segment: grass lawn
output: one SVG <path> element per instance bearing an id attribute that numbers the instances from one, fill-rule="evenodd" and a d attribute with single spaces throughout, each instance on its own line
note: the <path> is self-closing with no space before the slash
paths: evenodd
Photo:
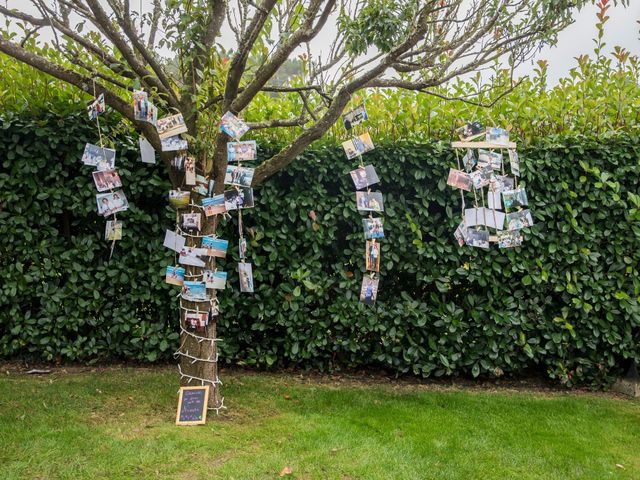
<path id="1" fill-rule="evenodd" d="M 519 391 L 413 385 L 385 381 L 364 383 L 333 377 L 304 377 L 300 375 L 223 372 L 224 392 L 229 410 L 218 417 L 211 416 L 206 426 L 178 427 L 174 426 L 178 378 L 174 369 L 140 369 L 115 367 L 91 372 L 75 370 L 38 377 L 2 373 L 0 380 L 0 479 L 277 479 L 285 466 L 293 470 L 289 478 L 318 479 L 640 479 L 640 402 L 602 394 Z"/>

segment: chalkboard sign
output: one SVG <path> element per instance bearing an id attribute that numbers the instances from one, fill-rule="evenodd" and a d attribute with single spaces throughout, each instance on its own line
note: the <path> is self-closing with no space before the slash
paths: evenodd
<path id="1" fill-rule="evenodd" d="M 178 406 L 176 418 L 176 425 L 197 425 L 206 423 L 206 419 L 209 391 L 209 386 L 187 387 L 180 387 Z"/>

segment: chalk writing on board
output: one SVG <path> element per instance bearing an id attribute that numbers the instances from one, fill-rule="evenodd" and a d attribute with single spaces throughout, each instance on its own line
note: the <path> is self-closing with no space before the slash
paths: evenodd
<path id="1" fill-rule="evenodd" d="M 198 424 L 205 423 L 206 417 L 208 394 L 209 386 L 201 387 L 185 387 L 181 388 L 176 424 Z"/>

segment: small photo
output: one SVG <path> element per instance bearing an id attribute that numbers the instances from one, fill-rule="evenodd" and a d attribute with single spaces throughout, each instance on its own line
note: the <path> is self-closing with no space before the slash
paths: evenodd
<path id="1" fill-rule="evenodd" d="M 506 190 L 502 192 L 502 196 L 504 204 L 506 210 L 510 210 L 515 208 L 522 207 L 528 205 L 528 201 L 526 192 L 525 188 L 519 188 L 514 190 Z"/>
<path id="2" fill-rule="evenodd" d="M 207 250 L 207 256 L 212 257 L 216 257 L 225 258 L 227 253 L 228 245 L 229 241 L 221 239 L 212 237 L 202 237 L 202 248 Z"/>
<path id="3" fill-rule="evenodd" d="M 183 247 L 180 251 L 178 260 L 180 264 L 193 266 L 200 267 L 205 267 L 205 262 L 198 257 L 199 249 L 192 247 Z"/>
<path id="4" fill-rule="evenodd" d="M 523 240 L 523 236 L 519 229 L 512 231 L 498 231 L 497 234 L 498 244 L 499 248 L 509 248 L 516 247 L 521 245 Z"/>
<path id="5" fill-rule="evenodd" d="M 142 121 L 156 125 L 157 121 L 157 108 L 148 99 L 148 94 L 142 90 L 137 90 L 133 92 L 134 108 L 134 120 Z"/>
<path id="6" fill-rule="evenodd" d="M 229 136 L 237 140 L 241 138 L 250 128 L 248 125 L 230 112 L 227 112 L 221 117 L 220 130 Z"/>
<path id="7" fill-rule="evenodd" d="M 254 173 L 254 168 L 246 168 L 238 166 L 234 166 L 228 165 L 226 171 L 224 183 L 228 185 L 233 185 L 245 187 L 250 187 L 251 185 Z"/>
<path id="8" fill-rule="evenodd" d="M 165 282 L 169 284 L 182 286 L 184 282 L 185 273 L 185 269 L 183 267 L 173 266 L 167 266 L 166 269 Z"/>
<path id="9" fill-rule="evenodd" d="M 82 160 L 83 164 L 97 167 L 98 170 L 113 170 L 115 167 L 115 159 L 116 153 L 114 149 L 102 148 L 96 145 L 87 143 L 84 150 Z"/>
<path id="10" fill-rule="evenodd" d="M 190 200 L 190 192 L 188 191 L 174 190 L 170 190 L 169 195 L 169 203 L 174 207 L 178 209 L 182 208 L 186 208 L 189 204 Z"/>
<path id="11" fill-rule="evenodd" d="M 108 216 L 118 212 L 127 210 L 129 206 L 126 198 L 124 194 L 120 189 L 119 191 L 114 192 L 99 194 L 96 195 L 96 200 L 98 208 L 98 213 L 103 216 Z"/>
<path id="12" fill-rule="evenodd" d="M 508 146 L 509 142 L 509 133 L 506 129 L 498 128 L 492 127 L 494 128 L 487 127 L 486 132 L 486 142 L 495 144 L 500 145 Z"/>
<path id="13" fill-rule="evenodd" d="M 248 141 L 234 142 L 228 142 L 227 145 L 228 161 L 251 161 L 257 159 L 257 143 L 253 140 Z"/>
<path id="14" fill-rule="evenodd" d="M 508 152 L 511 171 L 514 176 L 520 176 L 519 161 L 519 156 L 516 150 L 512 149 L 509 149 Z"/>
<path id="15" fill-rule="evenodd" d="M 343 148 L 348 159 L 352 159 L 369 151 L 374 149 L 374 145 L 368 132 L 356 137 L 342 143 Z"/>
<path id="16" fill-rule="evenodd" d="M 501 196 L 501 191 L 489 190 L 487 193 L 487 206 L 489 209 L 498 210 L 502 209 Z"/>
<path id="17" fill-rule="evenodd" d="M 514 178 L 506 176 L 498 175 L 494 175 L 490 182 L 490 188 L 495 192 L 501 192 L 505 190 L 510 190 L 514 189 L 515 181 L 514 183 Z"/>
<path id="18" fill-rule="evenodd" d="M 183 140 L 178 134 L 174 136 L 166 137 L 161 140 L 161 151 L 165 152 L 172 151 L 180 151 L 188 149 L 188 144 L 187 140 Z"/>
<path id="19" fill-rule="evenodd" d="M 184 171 L 187 158 L 187 154 L 177 154 L 171 161 L 171 167 L 175 170 L 180 171 Z"/>
<path id="20" fill-rule="evenodd" d="M 490 151 L 489 150 L 479 149 L 478 152 L 478 160 L 477 164 L 479 168 L 486 167 L 484 166 L 491 165 L 492 169 L 497 171 L 502 168 L 502 154 L 498 152 Z"/>
<path id="21" fill-rule="evenodd" d="M 187 133 L 188 131 L 182 114 L 178 114 L 166 117 L 157 120 L 156 124 L 156 128 L 158 132 L 158 135 L 161 140 L 174 136 L 178 135 L 181 133 Z"/>
<path id="22" fill-rule="evenodd" d="M 467 153 L 465 155 L 462 160 L 464 167 L 467 172 L 471 172 L 477 162 L 475 155 L 472 149 L 467 149 Z"/>
<path id="23" fill-rule="evenodd" d="M 225 204 L 225 198 L 224 194 L 220 194 L 214 196 L 210 198 L 202 198 L 202 205 L 204 209 L 205 216 L 209 217 L 215 215 L 224 213 L 227 210 Z"/>
<path id="24" fill-rule="evenodd" d="M 350 111 L 342 115 L 342 119 L 344 127 L 347 131 L 352 129 L 352 127 L 361 123 L 368 120 L 368 115 L 365 108 L 365 104 L 362 104 Z"/>
<path id="25" fill-rule="evenodd" d="M 105 105 L 104 94 L 100 94 L 96 99 L 89 103 L 87 107 L 88 115 L 90 120 L 96 120 L 99 114 L 104 113 L 105 109 Z"/>
<path id="26" fill-rule="evenodd" d="M 204 270 L 203 274 L 203 278 L 205 282 L 207 288 L 212 289 L 225 289 L 226 286 L 227 274 L 226 272 L 213 271 L 209 270 Z"/>
<path id="27" fill-rule="evenodd" d="M 529 209 L 507 214 L 506 216 L 507 226 L 507 230 L 512 231 L 521 229 L 529 227 L 533 225 L 533 219 Z"/>
<path id="28" fill-rule="evenodd" d="M 482 207 L 474 208 L 465 209 L 464 218 L 464 223 L 467 228 L 479 225 L 502 230 L 505 222 L 505 213 L 500 211 Z"/>
<path id="29" fill-rule="evenodd" d="M 254 293 L 254 285 L 252 271 L 252 263 L 238 263 L 238 268 L 240 283 L 241 292 L 250 293 Z"/>
<path id="30" fill-rule="evenodd" d="M 490 249 L 489 232 L 485 230 L 468 229 L 467 232 L 466 242 L 468 246 L 479 248 Z"/>
<path id="31" fill-rule="evenodd" d="M 186 311 L 184 321 L 186 330 L 202 334 L 206 333 L 206 328 L 208 324 L 208 312 Z"/>
<path id="32" fill-rule="evenodd" d="M 253 189 L 245 187 L 242 187 L 237 190 L 236 189 L 230 190 L 224 192 L 224 203 L 227 211 L 239 209 L 252 208 L 254 207 Z"/>
<path id="33" fill-rule="evenodd" d="M 371 165 L 367 165 L 367 166 L 359 168 L 350 172 L 352 178 L 355 186 L 357 190 L 362 189 L 379 182 L 379 179 L 376 172 L 374 167 Z"/>
<path id="34" fill-rule="evenodd" d="M 365 256 L 365 260 L 366 270 L 371 271 L 379 272 L 380 260 L 381 255 L 380 248 L 380 244 L 374 240 L 366 240 Z"/>
<path id="35" fill-rule="evenodd" d="M 196 185 L 196 162 L 195 158 L 191 156 L 187 156 L 184 167 L 185 169 L 185 184 L 191 186 Z"/>
<path id="36" fill-rule="evenodd" d="M 375 304 L 377 297 L 378 291 L 379 279 L 370 278 L 369 276 L 364 276 L 362 283 L 360 297 L 360 301 L 367 305 L 371 305 Z"/>
<path id="37" fill-rule="evenodd" d="M 485 134 L 485 129 L 481 122 L 476 121 L 474 122 L 468 123 L 464 126 L 458 129 L 458 133 L 461 140 L 471 140 L 484 134 Z"/>
<path id="38" fill-rule="evenodd" d="M 464 246 L 466 242 L 467 233 L 467 229 L 464 223 L 465 222 L 461 222 L 456 229 L 454 233 L 454 236 L 460 247 Z"/>
<path id="39" fill-rule="evenodd" d="M 149 164 L 155 164 L 156 162 L 155 154 L 155 150 L 151 144 L 147 139 L 140 135 L 139 140 L 139 147 L 141 162 Z"/>
<path id="40" fill-rule="evenodd" d="M 170 230 L 166 230 L 165 237 L 163 242 L 163 246 L 178 253 L 182 251 L 185 246 L 186 238 Z"/>
<path id="41" fill-rule="evenodd" d="M 447 181 L 447 185 L 463 190 L 467 191 L 471 191 L 473 184 L 472 180 L 469 174 L 465 172 L 451 168 L 450 169 Z"/>
<path id="42" fill-rule="evenodd" d="M 213 179 L 209 179 L 211 180 L 208 180 L 207 189 L 207 197 L 213 197 L 215 192 L 215 182 Z"/>
<path id="43" fill-rule="evenodd" d="M 243 237 L 239 239 L 238 249 L 239 253 L 239 258 L 243 260 L 246 258 L 247 250 L 247 243 L 246 239 Z"/>
<path id="44" fill-rule="evenodd" d="M 487 166 L 474 171 L 469 174 L 474 188 L 479 189 L 490 184 L 494 177 L 493 169 L 488 164 Z"/>
<path id="45" fill-rule="evenodd" d="M 187 213 L 182 215 L 182 229 L 190 231 L 199 231 L 201 228 L 201 213 Z"/>
<path id="46" fill-rule="evenodd" d="M 356 192 L 356 196 L 357 208 L 360 211 L 372 211 L 379 212 L 384 211 L 383 198 L 381 192 Z"/>
<path id="47" fill-rule="evenodd" d="M 182 298 L 186 300 L 197 301 L 202 301 L 207 300 L 206 289 L 206 283 L 199 281 L 184 281 L 182 291 Z"/>
<path id="48" fill-rule="evenodd" d="M 122 239 L 123 227 L 123 222 L 112 220 L 114 221 L 107 221 L 105 228 L 105 239 L 108 241 L 116 241 Z"/>
<path id="49" fill-rule="evenodd" d="M 95 185 L 98 191 L 100 192 L 117 188 L 122 187 L 122 183 L 117 171 L 113 170 L 99 170 L 92 173 Z"/>
<path id="50" fill-rule="evenodd" d="M 370 219 L 362 219 L 365 239 L 384 238 L 384 232 L 382 223 L 382 219 L 378 218 L 374 218 Z"/>

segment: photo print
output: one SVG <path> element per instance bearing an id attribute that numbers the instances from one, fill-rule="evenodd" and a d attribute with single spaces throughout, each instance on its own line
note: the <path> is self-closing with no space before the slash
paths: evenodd
<path id="1" fill-rule="evenodd" d="M 171 163 L 171 167 L 176 170 L 179 171 L 184 171 L 186 162 L 187 156 L 186 154 L 178 154 L 172 158 Z"/>
<path id="2" fill-rule="evenodd" d="M 514 178 L 506 176 L 499 175 L 495 175 L 491 178 L 489 186 L 492 190 L 496 192 L 501 192 L 505 190 L 513 190 L 515 183 Z"/>
<path id="3" fill-rule="evenodd" d="M 510 210 L 528 205 L 528 201 L 526 191 L 523 187 L 513 190 L 506 190 L 502 192 L 502 196 L 504 204 L 506 210 Z"/>
<path id="4" fill-rule="evenodd" d="M 237 140 L 239 140 L 250 128 L 248 125 L 230 112 L 227 112 L 221 117 L 220 130 L 229 136 Z"/>
<path id="5" fill-rule="evenodd" d="M 384 233 L 383 226 L 381 218 L 371 218 L 367 219 L 362 219 L 365 239 L 384 238 Z"/>
<path id="6" fill-rule="evenodd" d="M 367 165 L 367 166 L 359 168 L 350 172 L 352 178 L 356 189 L 359 190 L 380 182 L 376 172 L 374 167 L 371 165 Z"/>
<path id="7" fill-rule="evenodd" d="M 151 144 L 147 139 L 140 135 L 139 140 L 139 146 L 141 161 L 148 164 L 155 164 L 156 162 L 155 154 L 155 150 Z"/>
<path id="8" fill-rule="evenodd" d="M 499 248 L 511 248 L 516 247 L 521 245 L 523 240 L 523 236 L 519 229 L 512 231 L 497 231 L 497 239 Z"/>
<path id="9" fill-rule="evenodd" d="M 166 230 L 165 237 L 163 242 L 163 246 L 178 253 L 182 251 L 185 246 L 186 238 L 170 230 Z"/>
<path id="10" fill-rule="evenodd" d="M 192 186 L 196 185 L 196 171 L 195 158 L 191 156 L 187 156 L 184 166 L 185 172 L 185 185 Z"/>
<path id="11" fill-rule="evenodd" d="M 507 230 L 511 231 L 529 227 L 533 225 L 533 219 L 530 210 L 522 210 L 517 212 L 506 214 Z"/>
<path id="12" fill-rule="evenodd" d="M 87 107 L 88 116 L 91 121 L 96 120 L 99 115 L 105 112 L 105 105 L 104 94 L 101 93 L 95 100 L 91 101 Z"/>
<path id="13" fill-rule="evenodd" d="M 239 254 L 239 258 L 243 260 L 246 259 L 247 249 L 247 243 L 246 239 L 243 237 L 239 239 L 238 248 Z"/>
<path id="14" fill-rule="evenodd" d="M 199 231 L 201 228 L 201 213 L 186 213 L 182 215 L 182 229 L 188 231 Z"/>
<path id="15" fill-rule="evenodd" d="M 224 213 L 226 210 L 225 202 L 225 198 L 224 194 L 220 194 L 214 196 L 210 198 L 202 198 L 202 205 L 204 209 L 205 216 L 209 217 L 215 215 Z"/>
<path id="16" fill-rule="evenodd" d="M 487 249 L 490 249 L 489 232 L 485 230 L 467 229 L 466 244 L 472 247 Z"/>
<path id="17" fill-rule="evenodd" d="M 374 145 L 368 132 L 365 132 L 359 136 L 346 141 L 342 143 L 343 148 L 348 159 L 352 159 L 359 155 L 363 154 L 374 149 Z"/>
<path id="18" fill-rule="evenodd" d="M 458 134 L 461 140 L 472 140 L 476 138 L 485 134 L 485 129 L 481 122 L 476 121 L 474 122 L 468 123 L 464 126 L 458 129 Z"/>
<path id="19" fill-rule="evenodd" d="M 224 183 L 230 185 L 245 187 L 250 187 L 251 185 L 254 173 L 254 169 L 237 166 L 228 165 L 226 171 Z"/>
<path id="20" fill-rule="evenodd" d="M 134 119 L 140 121 L 146 122 L 155 125 L 157 124 L 157 107 L 149 101 L 147 92 L 140 90 L 133 91 L 134 109 Z"/>
<path id="21" fill-rule="evenodd" d="M 467 152 L 463 158 L 462 161 L 464 167 L 467 172 L 471 172 L 477 162 L 475 155 L 472 149 L 467 149 Z"/>
<path id="22" fill-rule="evenodd" d="M 187 140 L 182 139 L 178 134 L 174 136 L 166 137 L 161 140 L 161 151 L 165 152 L 174 151 L 180 151 L 188 149 L 188 144 Z"/>
<path id="23" fill-rule="evenodd" d="M 366 271 L 372 271 L 379 272 L 380 260 L 381 256 L 380 251 L 381 244 L 373 240 L 367 240 L 365 250 L 365 261 Z"/>
<path id="24" fill-rule="evenodd" d="M 227 272 L 214 271 L 208 270 L 203 271 L 203 279 L 206 285 L 206 288 L 213 289 L 225 289 L 226 285 L 227 276 Z"/>
<path id="25" fill-rule="evenodd" d="M 464 246 L 466 242 L 467 233 L 467 229 L 464 224 L 464 222 L 461 222 L 458 226 L 454 232 L 454 236 L 460 247 Z"/>
<path id="26" fill-rule="evenodd" d="M 502 209 L 501 196 L 501 192 L 499 191 L 489 190 L 487 194 L 487 205 L 489 209 L 498 210 Z"/>
<path id="27" fill-rule="evenodd" d="M 490 165 L 493 170 L 499 171 L 502 167 L 502 154 L 498 152 L 491 151 L 482 149 L 478 149 L 478 160 L 477 164 L 480 169 L 489 165 Z"/>
<path id="28" fill-rule="evenodd" d="M 229 211 L 239 209 L 252 208 L 254 207 L 253 188 L 242 187 L 241 188 L 230 190 L 224 192 L 224 202 L 226 210 Z"/>
<path id="29" fill-rule="evenodd" d="M 254 285 L 252 271 L 252 264 L 248 263 L 240 262 L 238 265 L 238 270 L 240 282 L 240 286 L 241 292 L 248 293 L 254 293 Z"/>
<path id="30" fill-rule="evenodd" d="M 255 140 L 249 140 L 251 141 L 231 142 L 227 142 L 227 154 L 229 162 L 236 161 L 254 161 L 257 157 L 257 144 Z"/>
<path id="31" fill-rule="evenodd" d="M 207 197 L 213 197 L 215 192 L 215 182 L 213 179 L 209 179 L 211 180 L 208 180 L 207 191 Z"/>
<path id="32" fill-rule="evenodd" d="M 490 165 L 476 170 L 469 174 L 474 188 L 479 189 L 488 185 L 489 185 L 494 178 L 493 170 Z"/>
<path id="33" fill-rule="evenodd" d="M 473 184 L 471 177 L 468 173 L 461 171 L 456 169 L 450 168 L 448 177 L 447 181 L 447 185 L 463 190 L 467 191 L 471 191 Z"/>
<path id="34" fill-rule="evenodd" d="M 183 267 L 175 266 L 166 266 L 165 282 L 168 284 L 182 286 L 184 282 L 185 274 L 185 270 Z"/>
<path id="35" fill-rule="evenodd" d="M 156 125 L 157 132 L 160 139 L 163 140 L 183 133 L 187 133 L 188 131 L 182 114 L 176 114 L 171 116 L 165 117 L 157 120 Z"/>
<path id="36" fill-rule="evenodd" d="M 486 142 L 498 145 L 504 146 L 508 146 L 509 142 L 509 133 L 507 130 L 500 128 L 494 128 L 488 127 L 486 131 Z"/>
<path id="37" fill-rule="evenodd" d="M 99 170 L 92 173 L 95 185 L 99 193 L 104 191 L 122 187 L 122 183 L 117 171 L 113 170 Z"/>
<path id="38" fill-rule="evenodd" d="M 474 208 L 465 209 L 464 217 L 464 221 L 466 228 L 480 225 L 501 230 L 503 229 L 505 218 L 505 213 L 500 211 L 482 207 Z"/>
<path id="39" fill-rule="evenodd" d="M 509 149 L 508 152 L 511 171 L 514 176 L 520 176 L 519 161 L 519 156 L 516 150 L 514 149 Z"/>
<path id="40" fill-rule="evenodd" d="M 208 312 L 186 311 L 185 314 L 185 318 L 184 322 L 186 330 L 202 334 L 206 333 L 206 328 L 208 324 Z"/>
<path id="41" fill-rule="evenodd" d="M 357 207 L 358 211 L 369 211 L 380 212 L 384 211 L 383 198 L 381 192 L 361 192 L 359 190 L 356 194 L 356 199 Z"/>
<path id="42" fill-rule="evenodd" d="M 344 127 L 347 131 L 352 129 L 352 127 L 361 123 L 369 119 L 365 107 L 364 103 L 355 108 L 348 112 L 342 115 L 342 119 Z"/>
<path id="43" fill-rule="evenodd" d="M 98 213 L 103 216 L 108 216 L 118 212 L 127 210 L 129 207 L 127 200 L 124 194 L 120 189 L 119 191 L 114 192 L 99 194 L 96 195 L 96 201 L 98 208 Z"/>
<path id="44" fill-rule="evenodd" d="M 87 143 L 84 150 L 82 158 L 82 163 L 86 165 L 95 166 L 99 170 L 113 170 L 115 167 L 115 159 L 116 153 L 114 149 L 103 148 L 96 145 Z"/>
<path id="45" fill-rule="evenodd" d="M 202 237 L 202 248 L 207 250 L 206 256 L 213 257 L 225 258 L 227 254 L 228 245 L 229 241 L 221 239 L 212 237 Z"/>
<path id="46" fill-rule="evenodd" d="M 173 190 L 169 190 L 169 202 L 172 206 L 176 208 L 176 209 L 185 208 L 189 205 L 190 199 L 190 191 Z"/>
<path id="47" fill-rule="evenodd" d="M 368 305 L 374 305 L 377 299 L 379 279 L 369 277 L 368 275 L 363 278 L 360 295 L 360 301 Z"/>
<path id="48" fill-rule="evenodd" d="M 204 254 L 204 250 L 192 247 L 183 247 L 180 251 L 178 260 L 180 264 L 193 266 L 200 267 L 205 267 L 205 262 L 197 256 L 201 253 Z"/>
<path id="49" fill-rule="evenodd" d="M 105 229 L 105 239 L 108 241 L 116 241 L 122 239 L 123 229 L 123 224 L 121 221 L 111 220 L 106 222 Z"/>

